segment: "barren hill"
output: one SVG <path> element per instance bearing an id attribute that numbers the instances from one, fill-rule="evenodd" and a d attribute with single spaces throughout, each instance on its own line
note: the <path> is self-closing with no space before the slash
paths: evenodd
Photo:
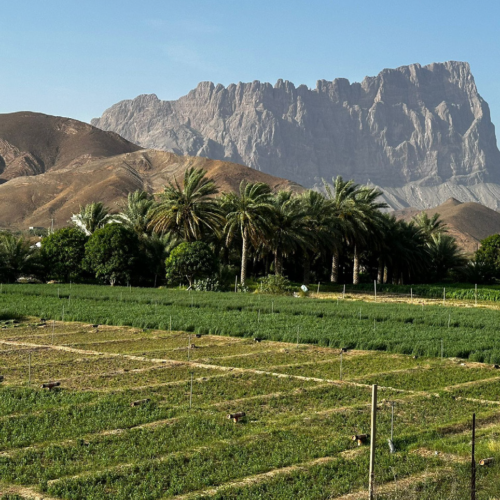
<path id="1" fill-rule="evenodd" d="M 299 191 L 304 189 L 292 182 L 262 173 L 241 165 L 198 157 L 179 156 L 167 152 L 151 150 L 141 150 L 116 156 L 88 161 L 82 164 L 77 164 L 73 161 L 67 166 L 61 166 L 39 175 L 17 177 L 0 185 L 0 227 L 25 228 L 32 226 L 48 227 L 52 217 L 57 228 L 66 225 L 72 214 L 78 211 L 80 206 L 95 201 L 102 201 L 112 209 L 117 210 L 117 205 L 124 200 L 128 193 L 140 189 L 153 193 L 160 192 L 168 180 L 176 177 L 181 179 L 186 169 L 190 167 L 202 168 L 208 171 L 208 175 L 216 181 L 222 191 L 229 191 L 237 189 L 241 180 L 268 182 L 274 189 L 291 189 Z"/>
<path id="2" fill-rule="evenodd" d="M 340 77 L 332 81 L 319 80 L 314 88 L 279 80 L 274 84 L 256 81 L 225 86 L 205 81 L 176 101 L 162 101 L 155 95 L 143 95 L 113 105 L 91 123 L 104 130 L 111 130 L 144 147 L 235 162 L 312 187 L 339 174 L 360 183 L 371 183 L 382 188 L 390 205 L 396 209 L 407 207 L 427 208 L 440 204 L 450 197 L 479 202 L 492 208 L 500 208 L 500 156 L 488 105 L 480 96 L 468 62 L 449 61 L 422 66 L 418 64 L 383 70 L 376 76 L 367 77 L 359 84 Z"/>
<path id="3" fill-rule="evenodd" d="M 31 176 L 72 165 L 78 166 L 92 159 L 107 157 L 140 150 L 141 148 L 112 132 L 106 132 L 85 123 L 67 118 L 52 116 L 39 113 L 25 112 L 6 114 L 0 114 L 0 183 L 21 176 Z"/>
<path id="4" fill-rule="evenodd" d="M 497 212 L 478 203 L 472 202 L 463 203 L 451 197 L 444 203 L 434 208 L 423 210 L 430 216 L 439 213 L 442 220 L 448 225 L 448 233 L 456 238 L 459 245 L 466 253 L 474 253 L 479 247 L 479 242 L 483 239 L 493 234 L 500 233 L 500 213 Z M 419 209 L 410 208 L 394 212 L 398 218 L 403 218 L 408 221 L 414 216 L 421 212 Z"/>

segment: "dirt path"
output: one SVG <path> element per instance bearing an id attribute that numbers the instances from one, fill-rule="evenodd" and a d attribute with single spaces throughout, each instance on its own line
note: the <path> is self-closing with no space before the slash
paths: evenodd
<path id="1" fill-rule="evenodd" d="M 61 500 L 55 498 L 39 492 L 34 489 L 16 485 L 6 485 L 0 484 L 0 495 L 5 495 L 9 494 L 14 495 L 18 495 L 21 497 L 31 500 Z"/>

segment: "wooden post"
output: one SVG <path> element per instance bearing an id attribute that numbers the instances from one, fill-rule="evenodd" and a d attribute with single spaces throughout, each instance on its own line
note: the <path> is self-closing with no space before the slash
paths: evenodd
<path id="1" fill-rule="evenodd" d="M 237 293 L 237 285 L 238 279 L 236 275 L 235 280 L 235 293 Z"/>
<path id="2" fill-rule="evenodd" d="M 377 299 L 377 285 L 376 287 L 377 283 L 375 279 L 374 281 L 374 299 L 376 303 Z"/>
<path id="3" fill-rule="evenodd" d="M 477 284 L 475 284 L 475 305 L 477 308 Z"/>
<path id="4" fill-rule="evenodd" d="M 191 375 L 190 392 L 190 400 L 189 404 L 190 410 L 192 407 L 192 401 L 193 383 L 193 374 L 191 371 Z"/>
<path id="5" fill-rule="evenodd" d="M 340 358 L 340 379 L 342 382 L 343 373 L 342 368 L 343 370 L 343 352 L 341 349 Z"/>
<path id="6" fill-rule="evenodd" d="M 413 303 L 413 297 L 412 288 L 410 289 L 411 293 L 411 303 Z"/>
<path id="7" fill-rule="evenodd" d="M 317 292 L 319 295 L 320 289 L 320 282 L 318 282 Z"/>
<path id="8" fill-rule="evenodd" d="M 472 423 L 472 443 L 471 466 L 471 500 L 476 500 L 476 474 L 475 451 L 475 432 L 476 420 L 474 412 Z"/>
<path id="9" fill-rule="evenodd" d="M 443 288 L 443 306 L 445 305 L 445 301 L 446 295 L 445 288 Z"/>
<path id="10" fill-rule="evenodd" d="M 372 386 L 372 399 L 371 422 L 370 447 L 369 477 L 369 500 L 374 500 L 374 483 L 375 475 L 374 471 L 375 461 L 376 429 L 376 423 L 377 401 L 377 386 L 376 384 Z"/>
<path id="11" fill-rule="evenodd" d="M 31 385 L 31 352 L 29 352 L 29 376 L 28 385 Z"/>
<path id="12" fill-rule="evenodd" d="M 345 283 L 343 286 L 343 293 L 342 298 L 345 299 Z"/>

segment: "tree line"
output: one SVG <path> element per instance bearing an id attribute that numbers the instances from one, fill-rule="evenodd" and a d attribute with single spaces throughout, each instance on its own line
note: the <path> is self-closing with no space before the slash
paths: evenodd
<path id="1" fill-rule="evenodd" d="M 162 284 L 193 283 L 193 279 L 210 277 L 225 282 L 239 274 L 239 285 L 245 287 L 249 279 L 275 274 L 307 285 L 312 282 L 353 283 L 376 280 L 380 283 L 426 283 L 452 279 L 474 278 L 484 268 L 479 253 L 469 262 L 463 255 L 437 214 L 429 218 L 424 212 L 410 221 L 399 220 L 382 210 L 388 206 L 380 201 L 381 191 L 337 176 L 330 184 L 324 182 L 324 192 L 310 190 L 300 193 L 285 191 L 273 192 L 270 186 L 264 183 L 242 181 L 237 192 L 223 194 L 203 169 L 187 169 L 182 184 L 175 179 L 166 185 L 163 192 L 156 198 L 143 191 L 132 192 L 118 213 L 113 213 L 100 202 L 87 205 L 71 217 L 71 226 L 57 230 L 42 239 L 41 248 L 32 247 L 28 239 L 5 233 L 0 237 L 1 275 L 3 281 L 13 281 L 23 274 L 46 280 L 156 286 Z"/>

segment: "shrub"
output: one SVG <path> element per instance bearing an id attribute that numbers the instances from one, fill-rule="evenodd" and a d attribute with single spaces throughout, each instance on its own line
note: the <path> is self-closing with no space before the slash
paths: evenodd
<path id="1" fill-rule="evenodd" d="M 293 288 L 290 282 L 286 277 L 279 275 L 268 275 L 268 276 L 260 280 L 260 286 L 259 291 L 263 293 L 278 294 L 289 294 L 293 292 Z"/>

